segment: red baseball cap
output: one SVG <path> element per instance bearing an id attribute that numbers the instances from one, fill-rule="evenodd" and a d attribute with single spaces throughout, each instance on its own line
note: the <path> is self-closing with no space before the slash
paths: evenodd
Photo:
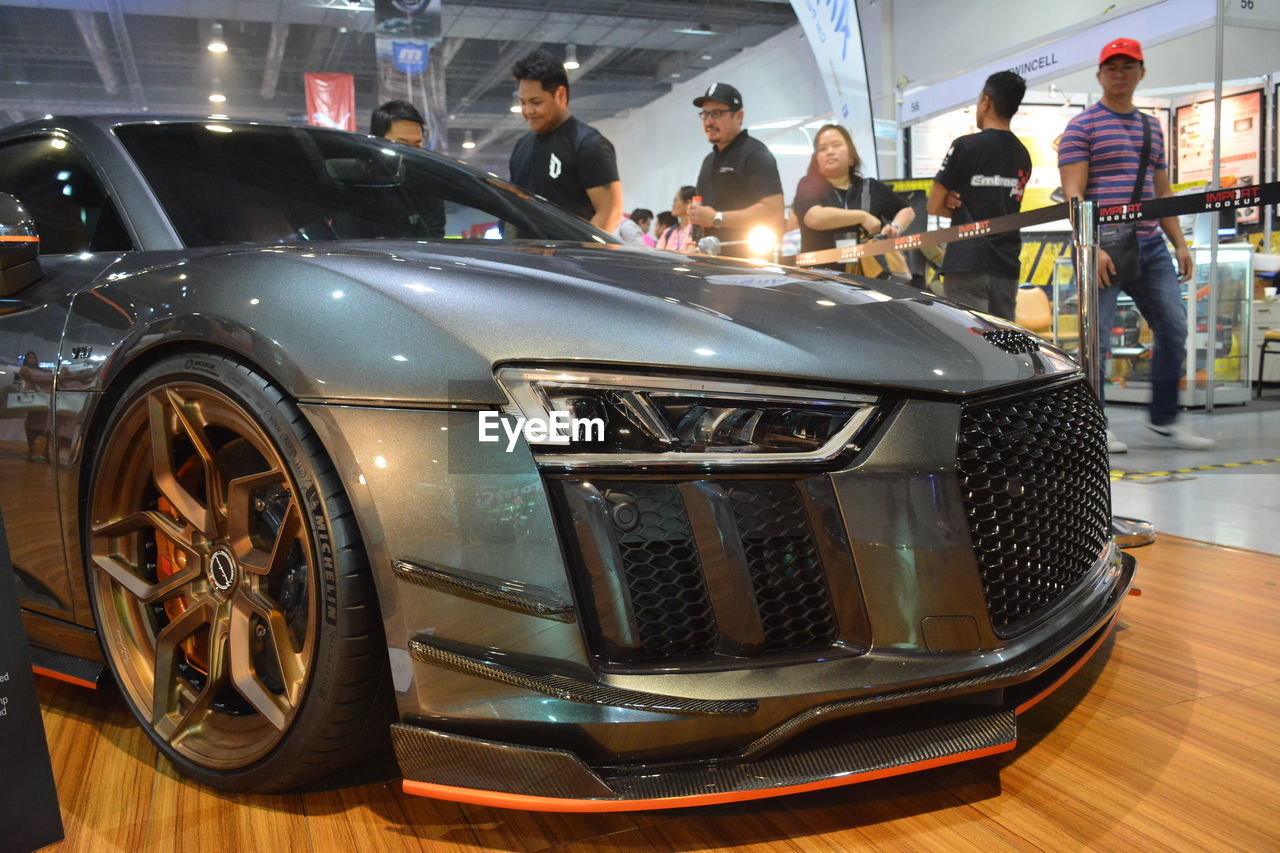
<path id="1" fill-rule="evenodd" d="M 1141 61 L 1145 61 L 1139 41 L 1127 38 L 1118 38 L 1108 43 L 1102 48 L 1099 60 L 1099 66 L 1114 56 L 1125 56 Z"/>

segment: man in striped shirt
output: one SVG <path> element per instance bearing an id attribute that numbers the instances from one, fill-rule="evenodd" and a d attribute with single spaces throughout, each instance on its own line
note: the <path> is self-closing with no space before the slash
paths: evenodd
<path id="1" fill-rule="evenodd" d="M 1180 283 L 1190 280 L 1193 270 L 1192 260 L 1176 216 L 1159 222 L 1143 221 L 1137 224 L 1141 273 L 1130 281 L 1115 281 L 1116 266 L 1104 249 L 1098 251 L 1100 341 L 1103 358 L 1107 356 L 1119 292 L 1127 293 L 1154 332 L 1151 374 L 1152 394 L 1146 425 L 1150 439 L 1162 445 L 1197 450 L 1212 448 L 1213 440 L 1195 435 L 1176 423 L 1179 411 L 1177 397 L 1185 359 L 1187 321 Z M 1139 42 L 1121 37 L 1103 46 L 1097 78 L 1104 92 L 1100 101 L 1071 120 L 1061 138 L 1058 150 L 1062 188 L 1067 198 L 1085 198 L 1104 206 L 1129 204 L 1140 172 L 1145 122 L 1133 102 L 1134 91 L 1145 75 L 1144 59 Z M 1162 131 L 1158 122 L 1148 120 L 1152 140 L 1139 201 L 1172 196 Z M 1126 452 L 1128 446 L 1108 431 L 1109 450 L 1114 453 Z M 1160 230 L 1174 246 L 1178 267 L 1176 272 Z"/>

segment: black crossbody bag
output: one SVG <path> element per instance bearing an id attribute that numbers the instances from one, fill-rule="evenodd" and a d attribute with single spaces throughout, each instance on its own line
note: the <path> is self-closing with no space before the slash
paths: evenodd
<path id="1" fill-rule="evenodd" d="M 1140 249 L 1136 223 L 1102 226 L 1099 231 L 1099 246 L 1110 256 L 1115 268 L 1110 280 L 1113 285 L 1126 283 L 1136 280 L 1141 274 Z M 1140 201 L 1145 182 L 1151 146 L 1150 120 L 1145 114 L 1139 113 L 1143 122 L 1143 144 L 1140 160 L 1140 165 L 1130 203 L 1134 204 Z"/>

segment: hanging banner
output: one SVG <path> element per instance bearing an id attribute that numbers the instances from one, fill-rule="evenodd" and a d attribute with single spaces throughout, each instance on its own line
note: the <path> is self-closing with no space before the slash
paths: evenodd
<path id="1" fill-rule="evenodd" d="M 873 118 L 862 39 L 856 4 L 850 0 L 791 0 L 793 8 L 801 24 L 823 79 L 835 121 L 849 130 L 862 159 L 864 173 L 872 177 L 878 177 Z"/>
<path id="2" fill-rule="evenodd" d="M 10 559 L 2 519 L 0 519 L 0 772 L 0 849 L 18 851 L 36 850 L 63 838 L 63 829 L 53 774 L 31 666 L 31 661 L 19 608 L 14 572 Z"/>
<path id="3" fill-rule="evenodd" d="M 414 105 L 424 116 L 424 147 L 438 151 L 447 151 L 447 134 L 444 72 L 439 49 L 442 31 L 441 14 L 441 0 L 375 0 L 375 42 L 378 72 L 377 105 L 393 100 L 405 100 Z"/>
<path id="4" fill-rule="evenodd" d="M 308 125 L 356 131 L 354 76 L 346 73 L 304 73 Z"/>
<path id="5" fill-rule="evenodd" d="M 1262 156 L 1265 134 L 1263 116 L 1262 89 L 1222 97 L 1221 148 L 1220 164 L 1221 187 L 1225 189 L 1259 185 L 1262 177 Z M 1179 182 L 1201 181 L 1212 182 L 1213 171 L 1214 101 L 1206 100 L 1177 108 L 1173 179 Z M 1258 208 L 1237 212 L 1236 223 L 1256 223 L 1260 219 Z"/>
<path id="6" fill-rule="evenodd" d="M 899 122 L 904 125 L 940 114 L 975 101 L 986 79 L 993 73 L 1011 69 L 1029 82 L 1047 80 L 1086 68 L 1096 68 L 1101 47 L 1113 39 L 1123 37 L 1135 39 L 1148 47 L 1215 25 L 1215 0 L 1162 0 L 1130 12 L 1118 11 L 1108 15 L 1095 25 L 1031 46 L 980 67 L 952 76 L 933 85 L 904 91 L 899 110 Z"/>

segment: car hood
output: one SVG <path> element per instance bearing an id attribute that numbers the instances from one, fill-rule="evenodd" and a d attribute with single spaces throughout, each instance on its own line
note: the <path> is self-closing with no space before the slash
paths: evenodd
<path id="1" fill-rule="evenodd" d="M 1047 344 L 1036 354 L 1004 352 L 981 335 L 1008 324 L 961 308 L 915 288 L 871 280 L 858 281 L 761 263 L 602 245 L 533 242 L 512 244 L 363 241 L 283 250 L 388 295 L 494 365 L 516 362 L 628 365 L 806 380 L 850 386 L 887 386 L 961 395 L 1074 369 L 1074 364 Z M 404 342 L 371 335 L 371 346 L 402 350 Z"/>

